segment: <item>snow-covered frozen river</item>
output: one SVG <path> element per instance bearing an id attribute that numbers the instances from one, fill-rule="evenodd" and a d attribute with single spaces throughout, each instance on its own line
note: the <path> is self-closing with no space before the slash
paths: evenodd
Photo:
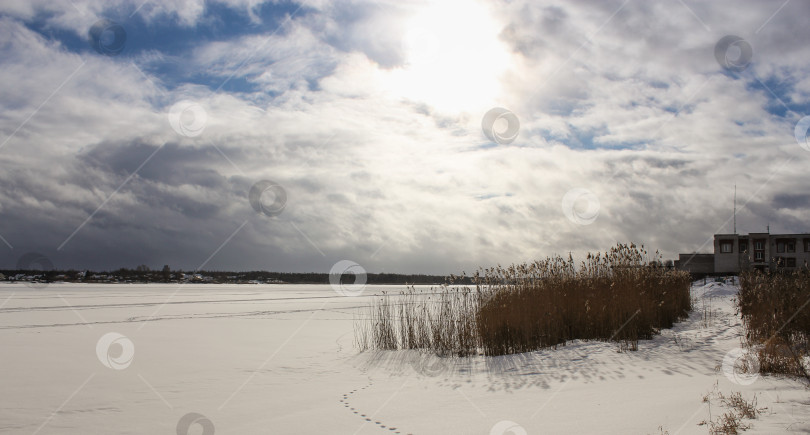
<path id="1" fill-rule="evenodd" d="M 720 405 L 703 403 L 702 397 L 716 386 L 721 392 L 741 391 L 747 397 L 757 396 L 759 406 L 768 408 L 747 433 L 786 433 L 810 431 L 809 395 L 800 382 L 761 376 L 749 386 L 732 382 L 719 368 L 727 352 L 739 346 L 740 324 L 730 303 L 734 287 L 717 284 L 693 288 L 697 297 L 706 297 L 714 314 L 708 325 L 701 322 L 699 313 L 653 340 L 640 343 L 638 352 L 619 353 L 614 343 L 574 343 L 560 349 L 494 358 L 442 360 L 412 352 L 367 352 L 360 355 L 353 345 L 354 321 L 375 294 L 397 292 L 405 287 L 369 286 L 362 297 L 341 297 L 327 285 L 100 285 L 52 284 L 42 289 L 0 284 L 0 432 L 28 434 L 239 434 L 292 433 L 319 434 L 446 433 L 565 433 L 668 434 L 708 433 L 708 428 L 697 424 L 721 412 Z"/>

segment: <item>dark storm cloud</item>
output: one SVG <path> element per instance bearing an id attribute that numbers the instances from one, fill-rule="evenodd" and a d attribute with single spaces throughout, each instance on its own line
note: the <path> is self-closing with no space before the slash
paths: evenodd
<path id="1" fill-rule="evenodd" d="M 772 206 L 777 209 L 796 210 L 806 210 L 810 209 L 810 194 L 804 193 L 784 193 L 775 195 L 772 201 Z"/>

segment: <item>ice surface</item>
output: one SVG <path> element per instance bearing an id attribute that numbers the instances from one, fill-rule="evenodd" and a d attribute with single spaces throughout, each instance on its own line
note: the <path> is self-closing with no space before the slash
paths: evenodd
<path id="1" fill-rule="evenodd" d="M 558 349 L 491 358 L 443 359 L 411 351 L 358 353 L 353 346 L 353 323 L 374 295 L 399 292 L 400 286 L 369 286 L 362 297 L 341 297 L 327 285 L 101 285 L 53 284 L 41 290 L 19 285 L 0 285 L 0 386 L 0 431 L 4 433 L 43 434 L 176 434 L 259 434 L 274 433 L 337 434 L 561 433 L 672 434 L 708 433 L 708 428 L 697 424 L 724 411 L 719 404 L 707 405 L 701 398 L 715 387 L 725 394 L 739 390 L 747 399 L 756 395 L 759 407 L 768 407 L 746 434 L 797 433 L 810 431 L 810 395 L 800 382 L 762 375 L 748 386 L 735 383 L 722 371 L 723 356 L 740 345 L 741 324 L 731 304 L 737 287 L 725 283 L 701 283 L 692 289 L 698 302 L 691 318 L 652 340 L 640 342 L 639 351 L 619 353 L 617 344 L 579 341 Z"/>

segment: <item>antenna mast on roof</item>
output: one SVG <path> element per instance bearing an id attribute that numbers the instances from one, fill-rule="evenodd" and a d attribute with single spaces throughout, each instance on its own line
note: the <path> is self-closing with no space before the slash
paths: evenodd
<path id="1" fill-rule="evenodd" d="M 734 232 L 735 236 L 737 234 L 736 223 L 736 184 L 735 182 L 734 189 L 734 198 L 733 217 L 733 222 Z"/>

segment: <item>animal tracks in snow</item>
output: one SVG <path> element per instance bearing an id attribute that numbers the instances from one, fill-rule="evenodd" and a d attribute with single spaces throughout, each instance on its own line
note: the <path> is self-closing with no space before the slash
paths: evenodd
<path id="1" fill-rule="evenodd" d="M 366 412 L 352 405 L 352 400 L 356 394 L 360 393 L 364 390 L 371 388 L 374 384 L 372 379 L 369 378 L 368 384 L 362 387 L 352 390 L 348 393 L 344 393 L 339 401 L 345 408 L 365 421 L 363 424 L 372 423 L 389 433 L 398 434 L 402 434 L 402 432 L 396 427 L 386 424 L 378 419 L 375 419 L 373 413 Z"/>

